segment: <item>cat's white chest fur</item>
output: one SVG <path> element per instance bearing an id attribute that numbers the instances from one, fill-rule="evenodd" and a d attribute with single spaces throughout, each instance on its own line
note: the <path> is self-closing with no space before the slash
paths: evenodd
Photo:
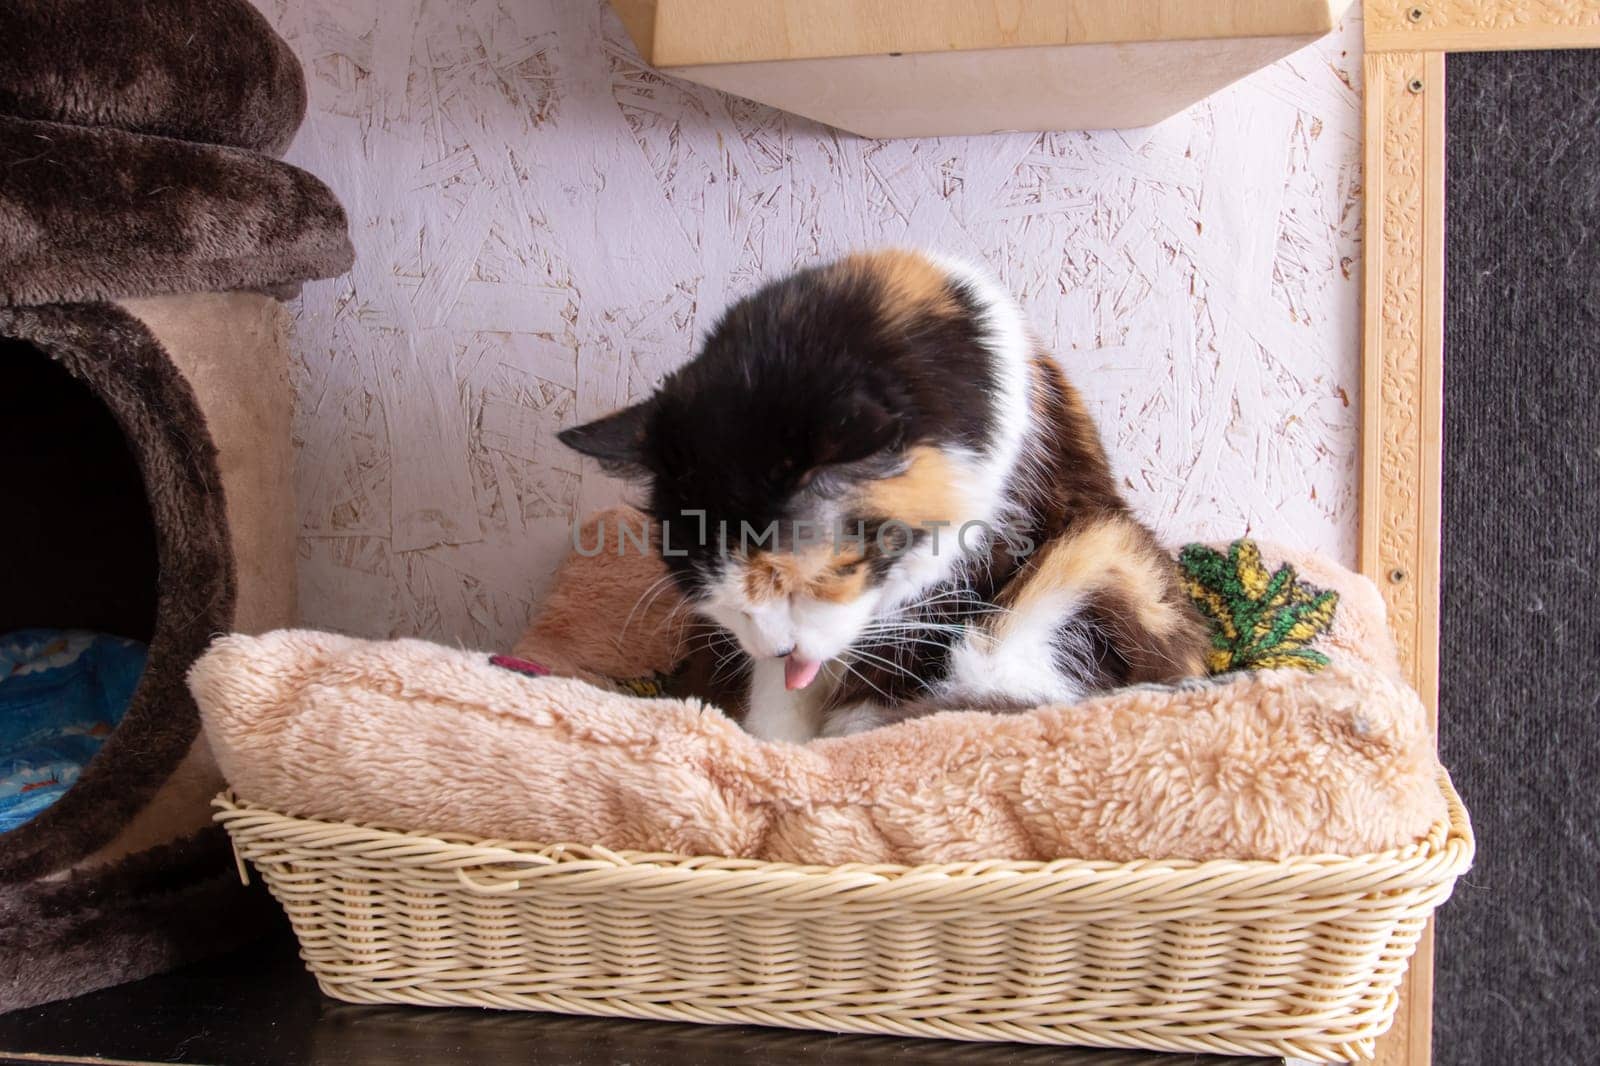
<path id="1" fill-rule="evenodd" d="M 786 686 L 785 662 L 781 659 L 767 658 L 753 662 L 747 714 L 743 725 L 746 731 L 764 740 L 804 743 L 816 737 L 821 730 L 823 709 L 835 684 L 826 666 L 815 682 L 803 689 L 789 690 Z"/>

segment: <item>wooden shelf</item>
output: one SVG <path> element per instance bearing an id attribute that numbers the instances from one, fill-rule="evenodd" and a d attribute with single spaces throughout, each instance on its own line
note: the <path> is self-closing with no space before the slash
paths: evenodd
<path id="1" fill-rule="evenodd" d="M 1137 127 L 1157 122 L 1331 31 L 1352 0 L 611 0 L 645 61 L 666 73 L 758 101 L 869 137 L 927 136 L 1025 130 Z"/>

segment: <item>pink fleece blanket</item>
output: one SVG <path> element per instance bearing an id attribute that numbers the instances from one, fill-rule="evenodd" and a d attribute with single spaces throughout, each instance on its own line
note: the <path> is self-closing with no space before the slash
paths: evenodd
<path id="1" fill-rule="evenodd" d="M 490 662 L 491 656 L 412 640 L 374 642 L 303 630 L 221 638 L 195 666 L 190 678 L 212 747 L 230 784 L 249 801 L 305 816 L 480 837 L 823 864 L 947 862 L 986 859 L 1277 859 L 1296 854 L 1369 852 L 1410 844 L 1444 816 L 1433 738 L 1421 703 L 1399 678 L 1378 594 L 1367 580 L 1321 561 L 1264 547 L 1261 562 L 1271 572 L 1288 565 L 1299 588 L 1337 592 L 1337 606 L 1303 647 L 1315 652 L 1317 669 L 1254 669 L 1173 687 L 1142 687 L 1012 716 L 953 711 L 858 735 L 799 746 L 758 742 L 717 709 L 689 700 L 640 698 L 575 677 L 531 676 Z M 630 565 L 575 556 L 560 576 L 556 595 L 517 650 L 567 673 L 601 679 L 661 672 L 681 653 L 673 605 L 652 605 L 647 639 L 618 641 L 627 615 L 660 571 L 656 559 Z"/>

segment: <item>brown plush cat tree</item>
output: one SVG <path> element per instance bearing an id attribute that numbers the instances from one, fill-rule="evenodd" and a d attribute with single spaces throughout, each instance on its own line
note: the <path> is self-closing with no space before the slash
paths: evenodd
<path id="1" fill-rule="evenodd" d="M 187 668 L 215 633 L 262 630 L 293 622 L 294 532 L 286 315 L 277 301 L 307 279 L 341 274 L 352 260 L 342 209 L 320 181 L 277 160 L 304 116 L 303 72 L 285 43 L 245 0 L 13 0 L 0 6 L 0 454 L 8 468 L 0 533 L 0 631 L 38 626 L 102 630 L 148 642 L 149 661 L 125 716 L 72 788 L 51 807 L 0 838 L 0 1012 L 154 973 L 251 935 L 254 897 L 243 895 L 225 839 L 210 823 L 208 800 L 221 785 L 184 682 Z"/>

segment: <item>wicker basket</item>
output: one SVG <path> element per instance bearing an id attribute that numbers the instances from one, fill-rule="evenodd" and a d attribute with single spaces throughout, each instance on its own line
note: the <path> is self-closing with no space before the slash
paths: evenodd
<path id="1" fill-rule="evenodd" d="M 327 994 L 351 1002 L 472 1006 L 932 1037 L 1294 1056 L 1323 1062 L 1367 1058 L 1397 1010 L 1397 986 L 1429 916 L 1471 862 L 1473 841 L 1467 816 L 1447 778 L 1441 780 L 1450 815 L 1419 845 L 1360 857 L 1316 856 L 1282 861 L 1001 862 L 909 867 L 815 867 L 430 836 L 285 816 L 224 795 L 216 805 L 239 855 L 255 865 L 293 922 L 305 960 Z"/>

